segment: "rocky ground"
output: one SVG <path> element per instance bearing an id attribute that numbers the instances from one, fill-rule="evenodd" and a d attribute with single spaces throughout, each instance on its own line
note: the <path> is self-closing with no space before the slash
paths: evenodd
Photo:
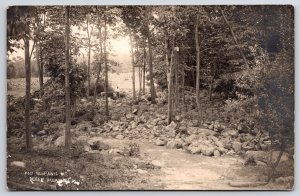
<path id="1" fill-rule="evenodd" d="M 268 134 L 245 124 L 232 124 L 229 119 L 218 115 L 222 109 L 217 102 L 209 107 L 203 109 L 203 113 L 206 118 L 201 122 L 197 120 L 198 114 L 192 102 L 192 96 L 188 97 L 186 106 L 178 109 L 171 124 L 167 125 L 167 116 L 166 95 L 158 92 L 158 104 L 150 104 L 146 96 L 141 97 L 141 101 L 135 102 L 128 96 L 124 98 L 113 100 L 109 99 L 110 119 L 105 118 L 103 110 L 104 101 L 101 97 L 97 100 L 97 104 L 93 108 L 91 100 L 82 99 L 78 102 L 72 123 L 72 140 L 75 155 L 69 156 L 59 153 L 59 159 L 51 156 L 55 152 L 59 152 L 64 142 L 64 117 L 63 108 L 58 106 L 50 108 L 50 111 L 42 111 L 40 101 L 35 101 L 32 114 L 33 124 L 33 143 L 36 156 L 23 156 L 18 152 L 22 151 L 24 146 L 20 145 L 24 139 L 22 123 L 24 119 L 22 111 L 17 109 L 22 107 L 22 102 L 13 101 L 9 103 L 8 124 L 8 172 L 14 181 L 19 181 L 18 172 L 28 170 L 28 164 L 32 170 L 46 170 L 32 163 L 33 159 L 39 157 L 37 162 L 46 164 L 43 158 L 48 159 L 47 163 L 58 162 L 55 170 L 72 171 L 75 185 L 69 187 L 67 182 L 63 187 L 56 184 L 55 188 L 74 189 L 207 189 L 249 189 L 248 187 L 235 188 L 228 185 L 228 182 L 265 182 L 270 161 L 275 162 L 280 151 L 274 151 L 271 159 L 269 151 L 271 142 Z M 255 187 L 250 189 L 289 189 L 293 188 L 293 157 L 291 152 L 284 152 L 276 173 L 274 182 L 262 187 Z M 86 168 L 82 173 L 74 174 L 83 168 L 78 168 L 74 162 L 74 156 L 81 165 L 88 165 L 92 168 L 98 168 L 98 160 L 102 161 L 102 167 L 112 171 L 112 176 L 102 175 L 103 170 L 94 169 L 92 173 Z M 103 184 L 94 183 L 97 179 L 103 179 Z M 40 156 L 40 152 L 47 152 L 46 155 Z M 121 167 L 122 171 L 120 177 L 118 172 Z M 72 165 L 64 163 L 70 161 L 74 164 Z M 105 179 L 114 179 L 106 182 Z M 214 113 L 210 107 L 214 107 Z M 51 166 L 45 164 L 46 168 Z"/>

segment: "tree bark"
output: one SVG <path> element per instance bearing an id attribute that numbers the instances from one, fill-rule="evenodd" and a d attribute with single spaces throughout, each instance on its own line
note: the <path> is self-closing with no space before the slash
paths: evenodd
<path id="1" fill-rule="evenodd" d="M 134 54 L 133 37 L 132 32 L 133 31 L 129 30 L 130 31 L 129 35 L 130 33 L 130 40 L 131 50 L 132 66 L 132 82 L 133 88 L 132 86 L 133 94 L 133 98 L 134 102 L 136 99 L 135 84 L 135 65 L 134 58 Z"/>
<path id="2" fill-rule="evenodd" d="M 172 121 L 173 109 L 172 107 L 173 103 L 172 94 L 173 96 L 173 80 L 174 70 L 173 66 L 174 62 L 174 48 L 172 51 L 171 58 L 171 63 L 168 57 L 165 58 L 168 58 L 167 62 L 168 64 L 169 69 L 168 78 L 168 116 L 167 120 L 169 125 Z M 169 47 L 170 46 L 167 46 L 167 50 Z"/>
<path id="3" fill-rule="evenodd" d="M 69 55 L 70 49 L 70 45 L 69 41 L 70 37 L 70 22 L 69 24 L 70 7 L 66 5 L 65 12 L 65 58 L 65 89 L 66 109 L 66 119 L 65 138 L 65 148 L 69 149 L 71 146 L 71 134 L 70 130 L 71 122 L 71 117 L 70 90 L 70 78 L 69 74 L 70 68 L 70 53 Z"/>
<path id="4" fill-rule="evenodd" d="M 144 38 L 144 42 L 143 46 L 144 44 L 143 51 L 143 75 L 142 73 L 143 77 L 143 95 L 145 95 L 145 85 L 146 71 L 146 45 L 145 40 Z"/>
<path id="5" fill-rule="evenodd" d="M 152 41 L 150 29 L 149 24 L 150 17 L 151 11 L 151 9 L 148 5 L 146 10 L 147 14 L 146 28 L 147 32 L 148 45 L 149 55 L 149 65 L 150 83 L 151 101 L 152 104 L 154 104 L 156 103 L 155 99 L 156 97 L 154 83 L 153 69 L 153 65 L 152 47 Z"/>
<path id="6" fill-rule="evenodd" d="M 29 153 L 32 149 L 31 129 L 30 113 L 31 103 L 30 104 L 31 96 L 30 92 L 31 88 L 31 66 L 29 48 L 29 38 L 27 37 L 25 38 L 24 39 L 25 58 L 26 82 L 26 86 L 25 105 L 25 120 L 26 138 L 26 148 Z M 28 27 L 26 34 L 27 35 L 29 35 L 30 31 Z"/>
<path id="7" fill-rule="evenodd" d="M 199 15 L 198 13 L 196 17 L 195 28 L 195 35 L 196 53 L 196 101 L 197 107 L 199 118 L 201 117 L 201 111 L 200 113 L 201 108 L 200 103 L 200 93 L 199 95 L 200 87 L 200 53 L 199 42 L 198 27 L 199 19 Z"/>
<path id="8" fill-rule="evenodd" d="M 107 17 L 105 14 L 104 21 L 104 47 L 103 45 L 104 52 L 104 56 L 105 72 L 105 113 L 107 117 L 109 116 L 108 99 L 108 71 L 107 54 L 106 48 L 107 36 L 107 18 L 105 17 Z"/>
<path id="9" fill-rule="evenodd" d="M 41 56 L 40 45 L 40 41 L 39 39 L 36 43 L 36 60 L 38 69 L 39 77 L 39 87 L 40 85 L 39 94 L 39 98 L 42 99 L 43 93 L 43 66 L 41 62 Z M 36 34 L 39 35 L 40 33 L 40 25 L 39 20 L 37 23 L 37 27 Z"/>

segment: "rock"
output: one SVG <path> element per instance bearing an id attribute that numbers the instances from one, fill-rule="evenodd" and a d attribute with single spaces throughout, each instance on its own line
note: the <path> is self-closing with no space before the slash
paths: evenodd
<path id="1" fill-rule="evenodd" d="M 221 154 L 219 150 L 214 150 L 214 154 L 213 152 L 214 156 L 220 156 Z"/>
<path id="2" fill-rule="evenodd" d="M 215 148 L 211 146 L 203 146 L 201 150 L 201 153 L 206 156 L 212 156 L 214 154 Z"/>
<path id="3" fill-rule="evenodd" d="M 185 138 L 185 142 L 188 144 L 191 144 L 193 141 L 198 139 L 200 137 L 195 134 L 193 134 L 189 136 L 190 137 Z"/>
<path id="4" fill-rule="evenodd" d="M 132 114 L 128 113 L 126 115 L 126 119 L 130 121 L 134 120 L 134 116 Z"/>
<path id="5" fill-rule="evenodd" d="M 77 142 L 82 143 L 88 143 L 89 138 L 87 136 L 83 135 L 79 136 L 76 140 Z"/>
<path id="6" fill-rule="evenodd" d="M 138 111 L 138 109 L 134 109 L 132 112 L 132 114 L 137 115 Z"/>
<path id="7" fill-rule="evenodd" d="M 47 135 L 47 131 L 46 130 L 42 130 L 38 132 L 37 131 L 37 136 L 42 136 Z"/>
<path id="8" fill-rule="evenodd" d="M 288 176 L 286 177 L 280 177 L 275 179 L 275 182 L 279 184 L 288 184 L 286 183 L 293 184 L 294 182 L 294 177 L 292 176 Z"/>
<path id="9" fill-rule="evenodd" d="M 222 133 L 222 135 L 226 137 L 230 137 L 234 138 L 238 137 L 238 131 L 234 129 L 225 129 Z"/>
<path id="10" fill-rule="evenodd" d="M 209 129 L 207 129 L 196 127 L 188 127 L 187 130 L 188 133 L 191 134 L 201 134 L 206 136 L 211 135 L 218 135 L 217 133 Z"/>
<path id="11" fill-rule="evenodd" d="M 59 137 L 55 140 L 54 145 L 57 147 L 64 146 L 65 138 L 64 136 L 61 136 Z"/>
<path id="12" fill-rule="evenodd" d="M 181 121 L 181 118 L 178 114 L 176 117 L 175 115 L 175 119 L 177 122 Z"/>
<path id="13" fill-rule="evenodd" d="M 176 129 L 177 125 L 173 120 L 167 127 L 166 125 L 166 130 L 170 131 L 174 131 Z"/>
<path id="14" fill-rule="evenodd" d="M 123 152 L 119 149 L 110 149 L 109 152 L 109 154 L 116 155 L 121 155 L 122 153 Z"/>
<path id="15" fill-rule="evenodd" d="M 248 159 L 254 159 L 256 161 L 261 161 L 267 163 L 268 159 L 268 153 L 263 151 L 247 151 L 245 154 L 246 161 Z"/>
<path id="16" fill-rule="evenodd" d="M 90 122 L 85 121 L 81 122 L 83 123 L 77 124 L 76 129 L 79 131 L 90 131 L 91 127 L 92 127 L 90 123 Z"/>
<path id="17" fill-rule="evenodd" d="M 190 146 L 186 149 L 189 151 L 193 154 L 200 154 L 201 152 L 201 147 L 198 147 Z"/>
<path id="18" fill-rule="evenodd" d="M 166 115 L 162 115 L 161 118 L 162 120 L 166 120 L 167 118 L 167 116 Z"/>
<path id="19" fill-rule="evenodd" d="M 169 149 L 176 149 L 181 148 L 183 143 L 181 139 L 175 139 L 170 141 L 166 144 L 166 147 Z"/>
<path id="20" fill-rule="evenodd" d="M 10 166 L 14 167 L 18 167 L 25 168 L 26 165 L 25 162 L 19 161 L 14 161 L 10 163 Z"/>
<path id="21" fill-rule="evenodd" d="M 109 145 L 103 142 L 102 142 L 100 138 L 92 138 L 88 140 L 88 143 L 92 150 L 107 150 L 109 149 Z"/>
<path id="22" fill-rule="evenodd" d="M 232 143 L 232 149 L 237 153 L 241 151 L 242 147 L 242 143 L 235 141 Z"/>
<path id="23" fill-rule="evenodd" d="M 284 152 L 283 151 L 282 157 L 281 155 L 280 163 L 283 162 L 288 161 L 290 159 L 290 155 L 288 153 Z M 275 163 L 277 159 L 278 155 L 279 157 L 280 151 L 274 151 L 272 155 L 272 162 Z"/>
<path id="24" fill-rule="evenodd" d="M 159 138 L 155 141 L 155 145 L 160 146 L 165 146 L 167 142 L 164 140 Z"/>
<path id="25" fill-rule="evenodd" d="M 124 136 L 119 134 L 119 135 L 116 136 L 116 139 L 123 140 L 124 138 Z"/>
<path id="26" fill-rule="evenodd" d="M 98 113 L 94 116 L 93 121 L 93 122 L 95 125 L 99 125 L 98 126 L 103 124 L 105 121 L 105 117 L 102 115 Z"/>
<path id="27" fill-rule="evenodd" d="M 208 129 L 213 130 L 214 130 L 214 125 L 210 125 L 209 124 Z"/>
<path id="28" fill-rule="evenodd" d="M 140 169 L 137 169 L 137 173 L 142 174 L 147 174 L 148 172 L 148 171 Z"/>

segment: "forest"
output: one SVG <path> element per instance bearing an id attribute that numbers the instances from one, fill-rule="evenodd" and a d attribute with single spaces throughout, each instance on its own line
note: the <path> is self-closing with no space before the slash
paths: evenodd
<path id="1" fill-rule="evenodd" d="M 236 5 L 227 6 L 207 5 L 140 6 L 12 6 L 7 9 L 7 184 L 10 190 L 238 190 L 291 190 L 294 185 L 294 9 L 291 5 L 258 5 L 254 6 Z M 115 47 L 122 47 L 128 50 L 128 60 L 118 59 Z M 126 39 L 129 46 L 116 43 L 111 40 Z M 12 55 L 21 51 L 23 58 Z"/>

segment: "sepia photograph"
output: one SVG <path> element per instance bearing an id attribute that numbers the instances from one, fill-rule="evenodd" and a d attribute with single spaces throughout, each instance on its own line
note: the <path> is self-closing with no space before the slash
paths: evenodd
<path id="1" fill-rule="evenodd" d="M 49 191 L 88 190 L 104 191 L 135 190 L 231 190 L 281 190 L 290 191 L 294 189 L 294 164 L 295 138 L 294 134 L 295 84 L 294 7 L 290 5 L 83 5 L 13 6 L 7 7 L 6 42 L 7 127 L 6 134 L 6 186 L 8 191 Z"/>

